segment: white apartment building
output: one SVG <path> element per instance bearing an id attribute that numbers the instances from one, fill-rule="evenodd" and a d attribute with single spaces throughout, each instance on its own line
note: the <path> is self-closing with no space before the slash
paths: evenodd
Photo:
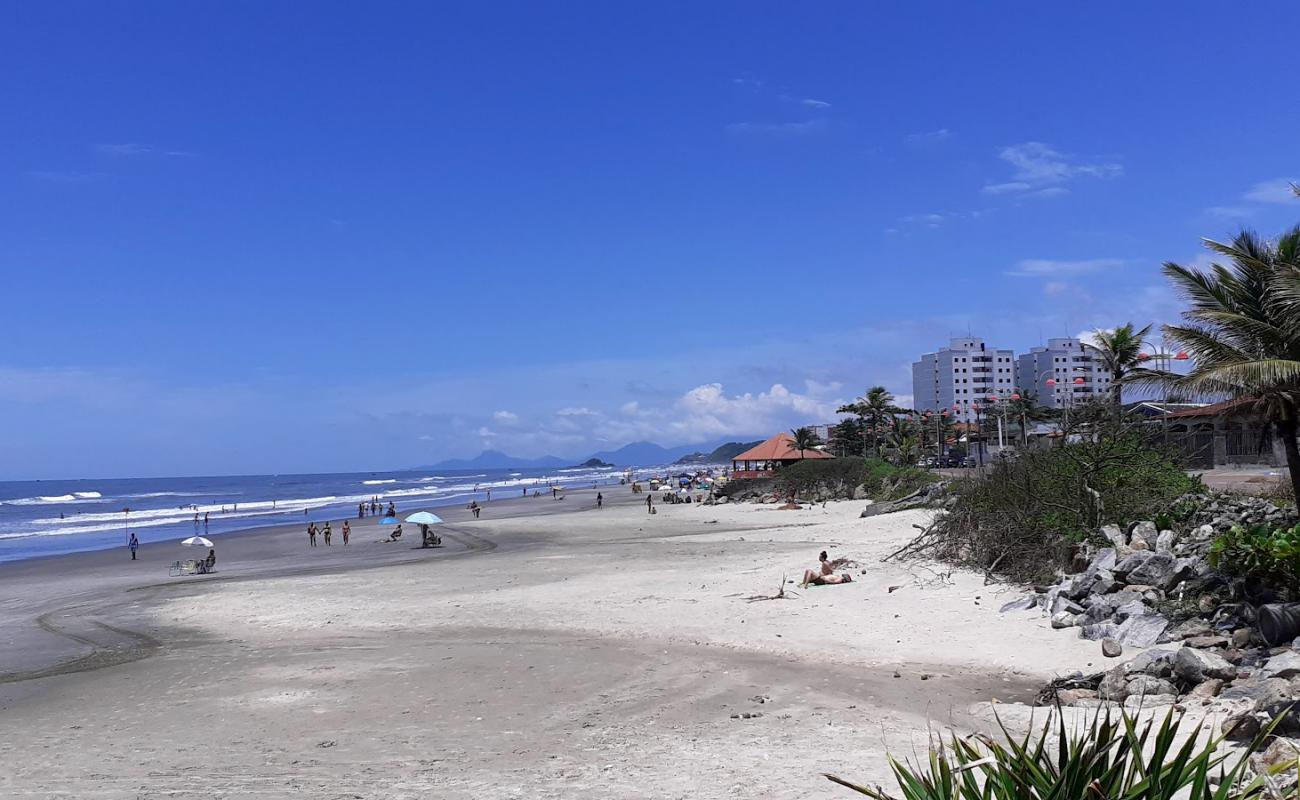
<path id="1" fill-rule="evenodd" d="M 1016 385 L 1016 365 L 1013 350 L 989 348 L 980 337 L 952 338 L 949 346 L 934 353 L 924 354 L 913 366 L 913 391 L 915 408 L 919 411 L 956 410 L 956 420 L 964 422 L 976 422 L 975 405 L 987 406 L 989 397 L 1006 398 L 1013 392 Z"/>
<path id="2" fill-rule="evenodd" d="M 1034 347 L 1030 352 L 1020 355 L 1017 361 L 1016 385 L 1023 391 L 1033 392 L 1039 404 L 1053 408 L 1064 408 L 1087 398 L 1107 395 L 1112 385 L 1112 374 L 1103 367 L 1095 348 L 1074 338 L 1053 338 L 1048 340 L 1046 346 Z"/>

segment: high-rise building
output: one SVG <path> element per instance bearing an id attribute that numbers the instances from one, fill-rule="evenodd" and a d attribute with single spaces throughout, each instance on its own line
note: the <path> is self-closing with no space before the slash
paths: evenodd
<path id="1" fill-rule="evenodd" d="M 1065 408 L 1087 398 L 1107 395 L 1112 385 L 1112 375 L 1103 365 L 1095 348 L 1074 338 L 1053 338 L 1048 340 L 1046 346 L 1035 347 L 1017 358 L 1016 386 L 1023 392 L 1032 392 L 1040 405 L 1055 408 Z"/>
<path id="2" fill-rule="evenodd" d="M 974 405 L 986 405 L 990 396 L 1002 398 L 1011 394 L 1016 384 L 1016 369 L 1014 353 L 1008 349 L 989 348 L 980 337 L 953 338 L 947 348 L 923 355 L 913 366 L 913 391 L 915 408 L 920 411 L 955 410 L 957 421 L 972 422 L 976 420 Z"/>

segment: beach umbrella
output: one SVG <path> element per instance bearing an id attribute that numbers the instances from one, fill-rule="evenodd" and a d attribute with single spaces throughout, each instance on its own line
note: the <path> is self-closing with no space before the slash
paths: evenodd
<path id="1" fill-rule="evenodd" d="M 198 546 L 211 548 L 214 544 L 208 539 L 201 536 L 193 536 L 182 541 L 181 544 L 185 546 Z"/>
<path id="2" fill-rule="evenodd" d="M 400 521 L 395 517 L 390 516 L 386 516 L 379 520 L 379 524 L 394 524 Z"/>
<path id="3" fill-rule="evenodd" d="M 417 512 L 407 517 L 405 520 L 408 523 L 424 525 L 428 525 L 437 524 L 442 522 L 441 518 L 429 512 Z"/>

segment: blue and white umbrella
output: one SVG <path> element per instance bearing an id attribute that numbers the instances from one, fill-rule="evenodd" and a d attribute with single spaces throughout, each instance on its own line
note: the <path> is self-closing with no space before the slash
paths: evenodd
<path id="1" fill-rule="evenodd" d="M 405 520 L 408 523 L 423 525 L 429 525 L 443 523 L 442 519 L 432 513 L 421 511 L 408 516 Z"/>

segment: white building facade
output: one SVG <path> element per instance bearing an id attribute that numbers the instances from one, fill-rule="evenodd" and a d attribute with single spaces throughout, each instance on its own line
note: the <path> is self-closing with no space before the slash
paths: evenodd
<path id="1" fill-rule="evenodd" d="M 948 347 L 922 356 L 913 366 L 913 392 L 915 408 L 919 411 L 955 410 L 956 421 L 976 422 L 975 406 L 988 406 L 991 397 L 1004 399 L 1014 392 L 1016 384 L 1016 364 L 1013 350 L 989 348 L 980 337 L 952 338 Z"/>
<path id="2" fill-rule="evenodd" d="M 1017 359 L 1016 386 L 1023 392 L 1033 393 L 1039 405 L 1057 409 L 1066 408 L 1091 397 L 1108 395 L 1112 386 L 1112 374 L 1102 365 L 1097 349 L 1074 338 L 1054 338 L 1048 340 L 1046 346 L 1035 347 Z"/>

